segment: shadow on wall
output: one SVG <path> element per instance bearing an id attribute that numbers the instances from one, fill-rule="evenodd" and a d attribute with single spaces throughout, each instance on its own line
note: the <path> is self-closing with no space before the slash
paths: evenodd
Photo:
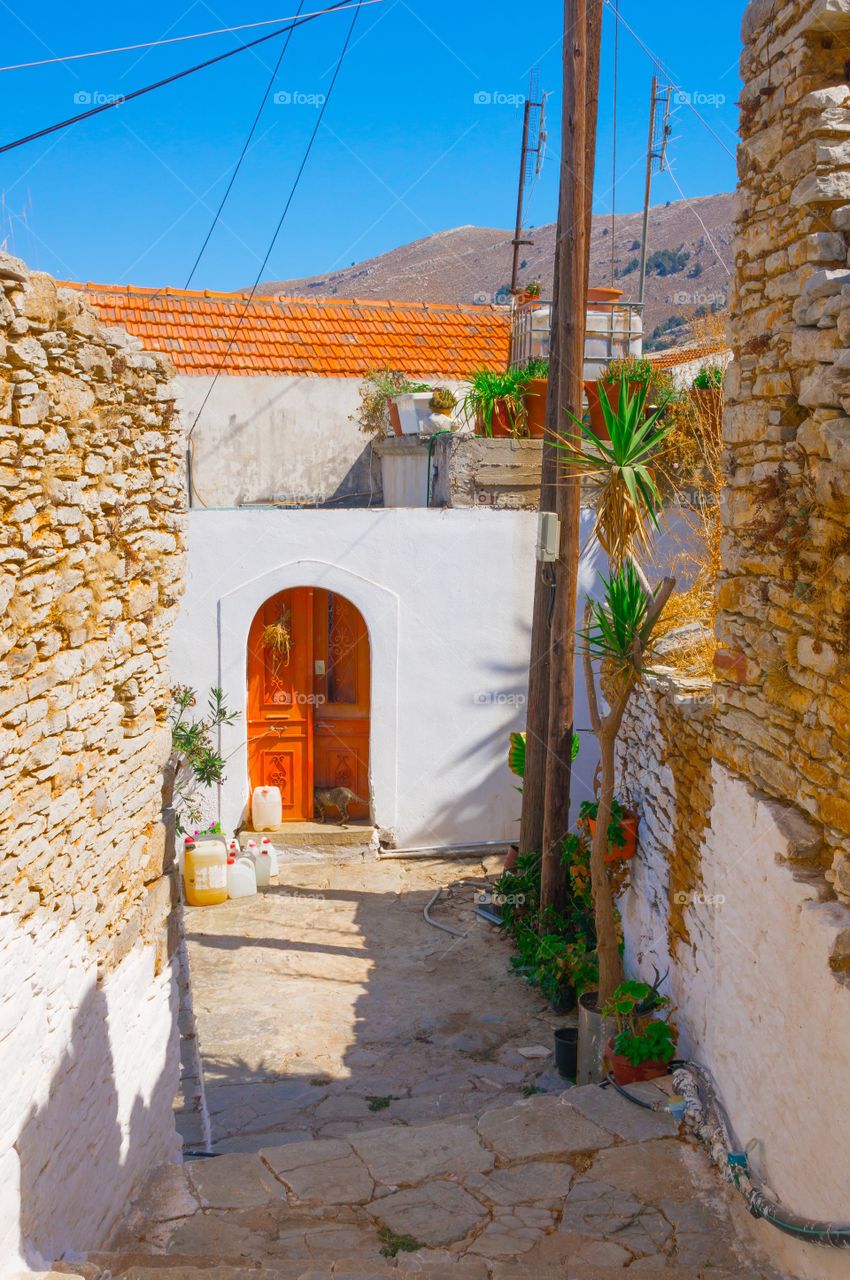
<path id="1" fill-rule="evenodd" d="M 147 1173 L 163 1160 L 161 1117 L 171 1113 L 175 1082 L 169 1063 L 154 1084 L 147 1104 L 137 1092 L 129 1116 L 123 1117 L 109 1030 L 109 1006 L 103 989 L 91 987 L 74 1017 L 69 1043 L 53 1075 L 45 1103 L 30 1109 L 15 1145 L 20 1167 L 20 1252 L 27 1265 L 37 1269 L 56 1260 L 105 1246 Z M 172 1020 L 176 1020 L 176 989 L 172 982 L 170 996 Z"/>

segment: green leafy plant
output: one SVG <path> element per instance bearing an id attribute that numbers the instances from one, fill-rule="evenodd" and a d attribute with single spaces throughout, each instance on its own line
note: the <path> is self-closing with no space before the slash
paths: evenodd
<path id="1" fill-rule="evenodd" d="M 538 281 L 532 281 L 523 287 L 525 294 L 529 297 L 539 297 L 541 292 L 541 283 Z"/>
<path id="2" fill-rule="evenodd" d="M 661 445 L 670 430 L 670 424 L 660 421 L 667 401 L 650 413 L 646 411 L 648 383 L 631 392 L 628 378 L 621 374 L 616 410 L 610 403 L 600 382 L 600 402 L 610 439 L 604 442 L 579 419 L 568 411 L 568 415 L 580 433 L 579 440 L 560 440 L 558 446 L 570 471 L 591 480 L 596 488 L 596 518 L 593 532 L 615 567 L 621 565 L 637 544 L 649 547 L 648 526 L 658 529 L 661 500 L 654 463 Z"/>
<path id="3" fill-rule="evenodd" d="M 724 376 L 723 370 L 719 367 L 714 367 L 702 366 L 693 381 L 693 388 L 700 390 L 721 390 Z"/>
<path id="4" fill-rule="evenodd" d="M 177 832 L 186 835 L 185 821 L 196 824 L 200 820 L 201 806 L 197 790 L 221 783 L 224 779 L 224 759 L 215 748 L 213 735 L 218 726 L 234 724 L 239 714 L 228 711 L 222 690 L 218 687 L 210 690 L 205 714 L 199 717 L 191 715 L 198 701 L 195 690 L 185 685 L 177 685 L 172 691 L 172 701 L 169 717 L 172 739 L 171 752 L 164 771 L 163 801 L 166 806 L 173 806 L 177 812 Z"/>
<path id="5" fill-rule="evenodd" d="M 536 357 L 530 357 L 523 369 L 527 375 L 529 380 L 534 379 L 548 379 L 549 373 L 550 363 L 548 358 Z"/>
<path id="6" fill-rule="evenodd" d="M 610 361 L 602 377 L 603 382 L 610 384 L 618 384 L 623 378 L 628 382 L 640 382 L 648 385 L 652 380 L 654 373 L 653 366 L 649 360 L 637 357 L 626 357 Z"/>
<path id="7" fill-rule="evenodd" d="M 675 1028 L 667 1018 L 654 1018 L 652 1014 L 670 1008 L 670 998 L 661 996 L 658 988 L 641 981 L 629 980 L 620 983 L 602 1009 L 602 1014 L 615 1020 L 617 1028 L 613 1041 L 614 1052 L 625 1057 L 634 1067 L 649 1061 L 669 1062 L 674 1056 L 677 1037 Z"/>
<path id="8" fill-rule="evenodd" d="M 499 371 L 480 369 L 470 374 L 468 390 L 461 403 L 461 413 L 466 421 L 480 427 L 487 437 L 492 437 L 494 417 L 501 406 L 510 431 L 516 437 L 527 434 L 526 411 L 523 393 L 530 378 L 527 370 L 510 369 Z"/>
<path id="9" fill-rule="evenodd" d="M 429 384 L 411 381 L 405 374 L 398 371 L 384 369 L 369 373 L 360 387 L 360 403 L 358 413 L 350 419 L 356 422 L 365 433 L 384 437 L 391 431 L 388 408 L 390 400 L 397 395 L 431 390 Z"/>
<path id="10" fill-rule="evenodd" d="M 509 737 L 510 743 L 508 754 L 508 765 L 512 772 L 521 779 L 525 779 L 526 755 L 526 732 L 512 732 Z M 579 753 L 580 747 L 579 733 L 573 732 L 571 747 L 571 758 L 574 762 Z"/>
<path id="11" fill-rule="evenodd" d="M 625 830 L 623 823 L 626 811 L 616 798 L 612 800 L 611 815 L 608 827 L 608 845 L 621 848 L 626 844 Z M 594 801 L 582 801 L 579 810 L 579 820 L 587 823 L 596 820 L 599 806 L 598 800 Z"/>

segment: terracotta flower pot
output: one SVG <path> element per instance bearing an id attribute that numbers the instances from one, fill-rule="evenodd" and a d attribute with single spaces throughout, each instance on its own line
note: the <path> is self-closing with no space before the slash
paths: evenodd
<path id="1" fill-rule="evenodd" d="M 524 398 L 528 436 L 532 439 L 543 439 L 545 430 L 546 405 L 548 384 L 548 379 L 540 378 L 530 379 L 524 393 Z"/>
<path id="2" fill-rule="evenodd" d="M 588 304 L 599 303 L 616 303 L 623 295 L 624 291 L 620 289 L 611 287 L 589 287 L 587 293 L 587 300 Z"/>
<path id="3" fill-rule="evenodd" d="M 388 405 L 388 415 L 394 434 L 399 437 L 403 434 L 397 405 L 395 404 L 393 400 L 389 400 Z"/>
<path id="4" fill-rule="evenodd" d="M 605 1060 L 616 1083 L 624 1086 L 630 1084 L 641 1082 L 658 1078 L 667 1074 L 669 1069 L 669 1065 L 660 1059 L 646 1061 L 634 1066 L 627 1057 L 615 1053 L 613 1046 L 614 1042 L 612 1037 L 607 1043 L 605 1051 Z"/>
<path id="5" fill-rule="evenodd" d="M 519 845 L 515 844 L 511 844 L 505 857 L 503 866 L 505 871 L 512 872 L 515 870 L 520 854 Z"/>
<path id="6" fill-rule="evenodd" d="M 623 860 L 629 860 L 635 857 L 637 849 L 638 814 L 631 810 L 624 810 L 622 824 L 625 842 L 623 846 L 615 846 L 609 843 L 608 851 L 605 856 L 605 862 L 613 862 Z M 596 821 L 591 818 L 587 819 L 591 838 L 592 840 L 596 829 Z"/>
<path id="7" fill-rule="evenodd" d="M 491 435 L 488 434 L 483 418 L 479 416 L 476 420 L 476 436 L 487 438 L 514 438 L 518 433 L 511 428 L 511 416 L 504 401 L 500 400 L 494 404 L 491 422 Z"/>

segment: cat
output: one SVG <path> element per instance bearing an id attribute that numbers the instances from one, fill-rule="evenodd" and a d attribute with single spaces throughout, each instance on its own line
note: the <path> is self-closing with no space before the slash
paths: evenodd
<path id="1" fill-rule="evenodd" d="M 339 786 L 330 788 L 314 788 L 314 804 L 317 821 L 326 822 L 326 810 L 335 809 L 339 814 L 341 826 L 346 826 L 349 822 L 349 806 L 353 803 L 364 804 L 368 809 L 368 803 L 358 797 L 347 787 Z"/>

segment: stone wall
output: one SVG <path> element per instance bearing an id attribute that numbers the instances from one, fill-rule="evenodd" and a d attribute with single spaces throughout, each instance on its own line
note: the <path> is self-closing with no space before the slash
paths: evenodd
<path id="1" fill-rule="evenodd" d="M 178 1070 L 170 956 L 176 932 L 172 908 L 171 841 L 161 818 L 161 769 L 169 750 L 167 645 L 182 586 L 184 509 L 183 446 L 166 364 L 120 330 L 103 330 L 78 294 L 0 254 L 0 604 L 0 1067 L 4 1080 L 0 1127 L 0 1271 L 102 1243 L 149 1166 L 173 1156 L 176 1146 L 171 1108 Z"/>
<path id="2" fill-rule="evenodd" d="M 726 687 L 718 722 L 718 753 L 726 764 L 769 795 L 794 800 L 824 828 L 823 862 L 839 896 L 850 903 L 850 775 L 845 764 L 850 719 L 850 532 L 850 268 L 850 87 L 847 82 L 848 5 L 797 0 L 779 7 L 770 0 L 755 0 L 746 13 L 735 254 L 737 268 L 730 311 L 736 359 L 727 380 L 725 546 L 719 594 L 718 636 L 725 650 Z"/>
<path id="3" fill-rule="evenodd" d="M 622 905 L 628 970 L 646 976 L 667 971 L 684 1053 L 704 1062 L 715 1075 L 740 1145 L 748 1146 L 754 1173 L 790 1211 L 822 1220 L 845 1219 L 850 1159 L 835 1101 L 850 1096 L 850 781 L 846 765 L 850 707 L 850 533 L 850 90 L 847 63 L 850 16 L 849 0 L 754 0 L 745 13 L 734 288 L 730 305 L 733 362 L 726 375 L 722 568 L 718 585 L 716 682 L 710 691 L 669 676 L 649 683 L 626 717 L 619 757 L 620 789 L 641 811 L 640 849 Z M 799 1244 L 762 1223 L 755 1229 L 780 1266 L 806 1280 L 837 1280 L 848 1268 L 842 1252 Z"/>

